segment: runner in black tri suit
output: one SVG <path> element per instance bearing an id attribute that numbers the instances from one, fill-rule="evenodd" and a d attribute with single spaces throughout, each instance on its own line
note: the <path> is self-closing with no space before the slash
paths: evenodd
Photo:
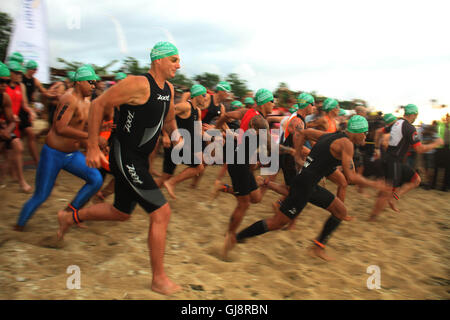
<path id="1" fill-rule="evenodd" d="M 212 94 L 208 90 L 205 103 L 206 109 L 204 106 L 201 110 L 201 115 L 203 133 L 210 129 L 215 129 L 215 124 L 217 120 L 221 115 L 225 114 L 225 107 L 223 104 L 228 97 L 231 91 L 231 87 L 229 83 L 225 81 L 222 81 L 217 84 L 216 89 L 216 93 Z M 192 182 L 191 187 L 196 188 L 204 173 L 204 169 L 201 173 L 194 177 Z M 202 153 L 208 145 L 208 141 L 202 141 Z M 206 169 L 206 164 L 204 161 L 203 164 Z M 225 128 L 223 129 L 228 129 L 228 126 Z"/>
<path id="2" fill-rule="evenodd" d="M 332 214 L 325 224 L 321 233 L 314 243 L 312 253 L 326 260 L 331 260 L 324 252 L 325 245 L 331 234 L 339 225 L 342 220 L 350 221 L 352 218 L 348 216 L 344 203 L 330 192 L 317 183 L 334 167 L 342 163 L 344 173 L 348 180 L 356 184 L 361 184 L 385 190 L 386 186 L 382 183 L 368 180 L 355 172 L 353 162 L 353 144 L 362 145 L 365 140 L 365 134 L 368 128 L 366 119 L 356 115 L 349 120 L 347 132 L 329 133 L 312 129 L 297 130 L 295 134 L 296 144 L 296 160 L 299 164 L 303 164 L 303 168 L 291 184 L 288 197 L 283 201 L 279 209 L 275 207 L 275 215 L 271 218 L 259 221 L 237 234 L 235 241 L 242 242 L 244 239 L 282 228 L 301 213 L 308 202 L 327 210 Z M 302 150 L 305 140 L 317 141 L 305 161 L 302 158 Z"/>
<path id="3" fill-rule="evenodd" d="M 48 98 L 55 98 L 56 96 L 48 92 L 42 85 L 38 79 L 33 76 L 37 72 L 38 64 L 33 60 L 29 60 L 25 66 L 26 71 L 22 78 L 22 82 L 26 88 L 26 94 L 28 105 L 30 108 L 34 110 L 33 105 L 34 100 L 33 95 L 37 88 L 41 93 L 43 95 Z M 37 142 L 37 138 L 32 128 L 32 122 L 29 115 L 29 112 L 26 112 L 24 108 L 21 108 L 19 115 L 20 122 L 19 127 L 23 136 L 27 136 L 29 148 L 37 166 L 38 159 Z"/>
<path id="4" fill-rule="evenodd" d="M 379 194 L 379 195 L 369 220 L 374 221 L 388 203 L 392 202 L 392 195 L 397 200 L 403 195 L 420 185 L 421 179 L 417 172 L 405 163 L 405 156 L 411 145 L 417 153 L 424 153 L 438 147 L 443 144 L 442 139 L 437 139 L 432 143 L 425 145 L 422 144 L 415 128 L 412 124 L 416 119 L 418 115 L 418 109 L 416 105 L 408 104 L 405 108 L 404 117 L 396 121 L 393 125 L 385 127 L 377 131 L 375 139 L 375 148 L 376 158 L 380 158 L 380 138 L 383 133 L 390 133 L 389 145 L 383 159 L 383 164 L 386 181 L 393 187 L 391 194 Z M 395 207 L 391 204 L 392 208 L 397 211 Z"/>
<path id="5" fill-rule="evenodd" d="M 237 205 L 232 214 L 226 235 L 225 243 L 222 256 L 226 257 L 228 252 L 230 239 L 235 237 L 235 234 L 251 203 L 257 203 L 261 201 L 262 195 L 253 174 L 253 166 L 250 162 L 256 150 L 250 150 L 248 133 L 244 136 L 244 132 L 252 129 L 256 131 L 249 131 L 250 134 L 254 134 L 258 129 L 265 129 L 270 138 L 269 126 L 264 117 L 271 113 L 274 105 L 273 101 L 274 99 L 273 95 L 268 89 L 260 89 L 256 94 L 256 100 L 257 106 L 253 109 L 242 109 L 224 114 L 216 123 L 216 128 L 222 128 L 226 122 L 236 119 L 241 120 L 240 126 L 241 132 L 238 137 L 232 161 L 225 155 L 228 172 L 232 181 L 232 187 L 225 184 L 221 186 L 223 192 L 232 194 L 236 197 Z M 245 151 L 243 161 L 237 161 L 242 149 Z"/>
<path id="6" fill-rule="evenodd" d="M 166 238 L 166 234 L 171 212 L 169 205 L 148 171 L 149 167 L 148 158 L 154 147 L 162 128 L 176 141 L 183 142 L 177 136 L 172 137 L 172 132 L 177 132 L 174 107 L 174 88 L 167 80 L 173 78 L 180 67 L 180 61 L 177 48 L 169 42 L 158 42 L 153 48 L 150 55 L 152 60 L 151 67 L 148 73 L 142 76 L 129 76 L 112 87 L 92 102 L 89 117 L 89 134 L 86 161 L 90 167 L 98 167 L 107 160 L 97 145 L 103 115 L 118 105 L 119 113 L 116 131 L 113 135 L 113 139 L 110 155 L 110 166 L 115 178 L 115 196 L 114 205 L 107 203 L 102 203 L 80 210 L 72 215 L 58 213 L 60 228 L 58 235 L 60 239 L 72 224 L 88 220 L 111 220 L 126 221 L 138 203 L 147 213 L 152 213 L 148 241 L 153 278 L 151 287 L 154 291 L 169 295 L 182 289 L 169 279 L 164 270 L 164 257 Z"/>
<path id="7" fill-rule="evenodd" d="M 190 166 L 177 175 L 173 177 L 177 164 L 172 161 L 172 150 L 174 149 L 172 145 L 164 150 L 163 174 L 161 178 L 157 180 L 158 186 L 164 185 L 171 197 L 176 198 L 174 191 L 176 184 L 185 180 L 196 176 L 202 173 L 204 169 L 202 162 L 202 154 L 201 150 L 202 132 L 201 121 L 200 117 L 201 113 L 201 107 L 203 106 L 206 95 L 206 88 L 201 85 L 197 84 L 192 86 L 191 91 L 191 100 L 186 101 L 175 105 L 175 110 L 177 125 L 179 129 L 184 129 L 189 136 L 184 142 L 180 155 L 183 159 L 183 163 Z M 195 150 L 195 140 L 199 141 L 198 150 Z M 170 139 L 167 134 L 163 131 L 164 139 Z M 185 157 L 187 161 L 184 163 Z"/>

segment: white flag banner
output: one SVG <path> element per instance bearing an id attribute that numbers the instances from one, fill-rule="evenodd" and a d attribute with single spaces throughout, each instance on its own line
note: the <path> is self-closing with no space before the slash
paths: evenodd
<path id="1" fill-rule="evenodd" d="M 24 64 L 29 60 L 35 60 L 38 64 L 38 69 L 35 76 L 41 83 L 50 83 L 49 54 L 47 32 L 47 17 L 46 8 L 44 0 L 22 0 L 22 6 L 18 17 L 15 22 L 12 36 L 9 45 L 7 55 L 9 55 L 14 52 L 20 52 L 24 57 Z"/>

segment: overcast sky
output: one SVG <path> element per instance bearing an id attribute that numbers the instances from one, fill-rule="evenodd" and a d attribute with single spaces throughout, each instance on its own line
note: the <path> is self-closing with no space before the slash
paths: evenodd
<path id="1" fill-rule="evenodd" d="M 55 67 L 57 57 L 102 65 L 114 59 L 121 60 L 127 56 L 134 56 L 142 63 L 148 63 L 150 50 L 157 41 L 168 40 L 175 42 L 180 52 L 181 72 L 191 77 L 202 72 L 213 72 L 223 77 L 232 72 L 238 73 L 253 90 L 264 87 L 273 91 L 280 82 L 286 82 L 292 90 L 315 91 L 322 95 L 339 99 L 361 98 L 380 110 L 392 110 L 399 105 L 415 102 L 423 112 L 429 109 L 431 99 L 437 99 L 440 104 L 450 104 L 450 42 L 448 37 L 450 29 L 449 9 L 445 1 L 383 1 L 324 0 L 304 1 L 254 1 L 244 0 L 208 1 L 199 0 L 187 1 L 170 0 L 158 1 L 137 0 L 115 1 L 67 0 L 63 1 L 47 0 L 50 59 Z M 2 1 L 2 9 L 16 18 L 21 4 L 20 0 Z M 69 24 L 75 25 L 80 11 L 80 28 L 69 28 Z"/>

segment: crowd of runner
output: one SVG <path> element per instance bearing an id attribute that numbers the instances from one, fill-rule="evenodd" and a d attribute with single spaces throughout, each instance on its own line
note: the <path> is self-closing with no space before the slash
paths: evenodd
<path id="1" fill-rule="evenodd" d="M 46 88 L 34 76 L 39 66 L 35 61 L 25 61 L 20 53 L 12 53 L 0 67 L 0 128 L 1 180 L 9 173 L 24 192 L 33 193 L 19 213 L 14 230 L 23 231 L 28 221 L 50 195 L 59 172 L 63 169 L 86 182 L 70 202 L 57 213 L 59 228 L 57 237 L 60 241 L 72 225 L 83 227 L 83 222 L 90 220 L 128 220 L 137 203 L 151 216 L 148 241 L 153 276 L 152 289 L 163 294 L 171 294 L 181 289 L 165 273 L 163 262 L 167 228 L 171 213 L 170 206 L 160 189 L 165 188 L 171 198 L 176 199 L 176 185 L 190 178 L 192 189 L 196 188 L 209 165 L 221 165 L 212 193 L 212 199 L 228 194 L 236 199 L 225 235 L 222 254 L 225 258 L 236 244 L 244 243 L 246 239 L 283 228 L 294 229 L 296 220 L 308 202 L 331 213 L 312 243 L 310 254 L 326 260 L 332 260 L 325 252 L 325 246 L 342 221 L 352 221 L 345 204 L 347 185 L 356 185 L 360 193 L 364 194 L 366 186 L 379 191 L 368 219 L 373 222 L 387 206 L 398 212 L 396 203 L 416 187 L 446 191 L 450 185 L 450 116 L 437 120 L 431 125 L 413 126 L 420 110 L 415 104 L 406 104 L 401 118 L 390 113 L 370 112 L 363 105 L 351 110 L 343 110 L 335 98 L 318 99 L 305 92 L 300 93 L 290 109 L 276 108 L 276 100 L 272 92 L 264 88 L 234 100 L 229 83 L 221 80 L 214 89 L 196 84 L 179 96 L 170 81 L 180 67 L 178 49 L 169 42 L 158 42 L 150 53 L 151 67 L 148 73 L 138 76 L 118 73 L 112 86 L 106 89 L 105 84 L 89 64 L 67 74 L 67 78 Z M 279 199 L 273 202 L 273 215 L 244 228 L 240 225 L 251 204 L 261 202 L 268 190 L 279 194 Z M 35 189 L 29 185 L 24 176 L 24 140 L 32 158 L 30 165 L 36 168 Z M 48 120 L 48 128 L 36 133 L 33 129 L 33 120 L 45 114 Z M 155 156 L 163 155 L 163 172 L 159 173 L 153 166 Z M 42 110 L 35 108 L 36 93 L 46 100 L 46 108 Z M 336 185 L 336 195 L 326 189 L 327 180 Z M 37 142 L 39 137 L 46 138 L 39 155 Z M 221 182 L 228 172 L 232 185 Z M 439 180 L 439 168 L 444 168 L 443 180 Z M 114 194 L 113 204 L 104 200 Z M 175 173 L 177 165 L 184 165 L 183 170 Z M 276 179 L 280 170 L 284 179 Z M 424 171 L 418 172 L 419 162 Z"/>

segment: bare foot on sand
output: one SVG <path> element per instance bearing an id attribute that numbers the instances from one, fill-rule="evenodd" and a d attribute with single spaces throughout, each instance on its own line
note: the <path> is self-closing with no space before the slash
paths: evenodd
<path id="1" fill-rule="evenodd" d="M 32 191 L 32 187 L 29 185 L 24 181 L 19 183 L 21 188 L 23 192 L 28 193 L 30 193 Z"/>
<path id="2" fill-rule="evenodd" d="M 158 280 L 153 280 L 152 282 L 151 289 L 156 292 L 165 295 L 171 295 L 179 291 L 183 288 L 172 281 L 167 277 L 164 277 L 164 279 Z"/>
<path id="3" fill-rule="evenodd" d="M 176 194 L 175 196 L 174 190 L 175 186 L 171 183 L 170 184 L 170 180 L 168 180 L 163 183 L 164 186 L 167 190 L 170 196 L 174 199 L 176 199 Z"/>
<path id="4" fill-rule="evenodd" d="M 370 222 L 376 222 L 377 215 L 370 215 L 369 219 L 367 220 Z"/>
<path id="5" fill-rule="evenodd" d="M 390 201 L 388 202 L 390 207 L 391 207 L 392 210 L 398 213 L 401 211 L 395 206 L 395 204 L 394 200 L 390 199 L 392 200 L 388 200 Z"/>
<path id="6" fill-rule="evenodd" d="M 223 183 L 219 180 L 215 180 L 213 190 L 211 193 L 211 196 L 212 200 L 216 199 L 219 194 L 220 190 L 222 189 Z"/>
<path id="7" fill-rule="evenodd" d="M 236 244 L 237 240 L 235 235 L 230 233 L 231 232 L 227 232 L 225 236 L 225 240 L 222 255 L 224 259 L 226 259 L 228 255 L 229 251 L 231 251 L 234 247 Z"/>
<path id="8" fill-rule="evenodd" d="M 311 247 L 308 251 L 308 254 L 313 257 L 318 257 L 326 261 L 334 261 L 335 259 L 325 254 L 325 249 L 319 247 L 314 245 L 315 246 Z"/>
<path id="9" fill-rule="evenodd" d="M 24 230 L 24 226 L 15 225 L 13 228 L 14 231 L 23 232 Z"/>
<path id="10" fill-rule="evenodd" d="M 58 240 L 62 240 L 64 236 L 65 233 L 68 229 L 74 222 L 72 218 L 71 213 L 64 210 L 60 210 L 57 215 L 58 217 L 59 229 L 57 234 L 57 238 Z"/>

